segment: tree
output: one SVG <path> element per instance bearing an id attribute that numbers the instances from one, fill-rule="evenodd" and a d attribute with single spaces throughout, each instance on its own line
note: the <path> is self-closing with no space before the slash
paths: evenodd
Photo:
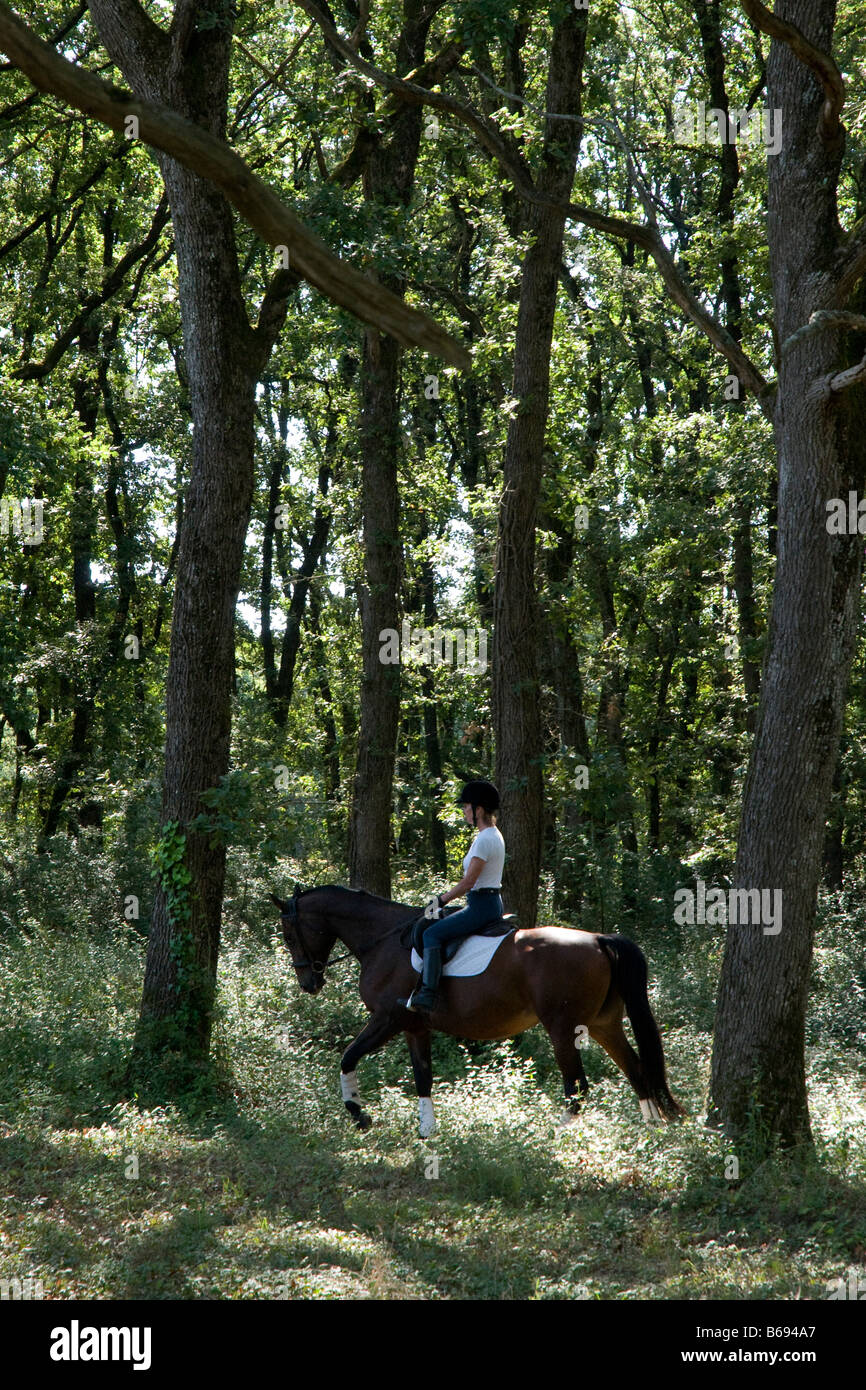
<path id="1" fill-rule="evenodd" d="M 805 1012 L 825 823 L 839 746 L 847 682 L 857 638 L 862 545 L 857 535 L 830 535 L 826 524 L 828 500 L 861 491 L 866 481 L 866 323 L 862 279 L 866 264 L 866 218 L 845 233 L 838 222 L 838 201 L 844 146 L 841 112 L 846 91 L 832 53 L 836 0 L 789 0 L 783 21 L 754 0 L 743 0 L 747 14 L 772 40 L 767 67 L 768 103 L 781 114 L 783 136 L 781 152 L 768 160 L 769 202 L 768 230 L 780 361 L 774 420 L 779 463 L 779 528 L 778 561 L 756 734 L 742 808 L 735 882 L 737 888 L 780 891 L 783 916 L 772 933 L 759 923 L 729 925 L 718 1004 L 712 1079 L 712 1118 L 735 1135 L 754 1124 L 765 1142 L 796 1143 L 810 1138 L 804 1059 Z"/>
<path id="2" fill-rule="evenodd" d="M 136 1054 L 143 1069 L 166 1052 L 178 1051 L 184 1064 L 201 1062 L 208 1053 L 217 965 L 226 850 L 224 841 L 209 831 L 205 793 L 218 788 L 228 769 L 236 603 L 253 489 L 255 388 L 283 322 L 287 298 L 299 276 L 283 268 L 274 275 L 253 328 L 244 303 L 230 206 L 216 178 L 275 240 L 289 226 L 288 243 L 298 255 L 300 269 L 322 284 L 330 278 L 340 300 L 364 301 L 367 319 L 404 333 L 408 325 L 431 327 L 421 315 L 338 264 L 225 145 L 229 67 L 232 53 L 233 12 L 230 3 L 208 11 L 195 0 L 179 0 L 168 33 L 155 24 L 135 0 L 92 0 L 89 9 L 109 54 L 144 101 L 123 98 L 31 37 L 4 5 L 0 11 L 0 39 L 10 56 L 40 85 L 56 91 L 125 133 L 137 130 L 161 149 L 160 165 L 170 205 L 178 259 L 179 287 L 193 423 L 193 455 L 179 551 L 166 702 L 166 745 L 161 838 L 156 851 L 159 884 L 152 919 Z M 190 158 L 198 173 L 164 151 Z M 465 355 L 453 344 L 448 350 L 465 363 Z"/>
<path id="3" fill-rule="evenodd" d="M 535 925 L 543 830 L 543 785 L 535 583 L 535 533 L 548 413 L 550 353 L 566 216 L 562 206 L 570 195 L 582 132 L 580 97 L 586 39 L 586 12 L 567 10 L 553 28 L 545 110 L 568 119 L 547 118 L 536 188 L 549 201 L 530 207 L 528 231 L 531 239 L 523 265 L 511 395 L 514 401 L 505 453 L 497 548 L 497 567 L 494 609 L 493 702 L 496 731 L 497 777 L 503 795 L 503 826 L 508 842 L 507 899 L 526 928 Z"/>

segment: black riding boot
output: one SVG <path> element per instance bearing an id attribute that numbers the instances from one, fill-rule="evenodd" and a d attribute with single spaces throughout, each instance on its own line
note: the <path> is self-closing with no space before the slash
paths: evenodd
<path id="1" fill-rule="evenodd" d="M 442 972 L 442 948 L 438 946 L 429 946 L 424 949 L 423 958 L 422 985 L 420 989 L 416 989 L 407 1001 L 398 1001 L 411 1011 L 428 1013 L 434 1011 L 436 1004 L 436 992 Z"/>

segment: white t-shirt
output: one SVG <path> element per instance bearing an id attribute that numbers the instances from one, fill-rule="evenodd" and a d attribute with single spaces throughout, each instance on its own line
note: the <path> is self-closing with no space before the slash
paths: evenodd
<path id="1" fill-rule="evenodd" d="M 485 861 L 485 865 L 474 885 L 474 889 L 487 888 L 501 888 L 505 854 L 504 840 L 498 828 L 491 826 L 480 831 L 463 861 L 464 874 L 467 871 L 472 858 L 478 858 Z"/>

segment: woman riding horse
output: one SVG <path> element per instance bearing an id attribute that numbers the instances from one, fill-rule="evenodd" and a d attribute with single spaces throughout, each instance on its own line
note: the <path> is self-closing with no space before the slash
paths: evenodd
<path id="1" fill-rule="evenodd" d="M 448 942 L 471 934 L 502 916 L 503 906 L 500 893 L 505 855 L 505 842 L 495 823 L 500 800 L 496 787 L 488 781 L 476 780 L 466 784 L 457 799 L 467 824 L 479 831 L 463 862 L 463 876 L 453 889 L 437 895 L 425 908 L 424 915 L 431 923 L 423 932 L 422 987 L 405 1000 L 398 1001 L 412 1012 L 431 1013 L 435 1010 L 437 988 L 441 976 L 443 947 Z M 466 908 L 444 917 L 445 904 L 466 894 Z"/>

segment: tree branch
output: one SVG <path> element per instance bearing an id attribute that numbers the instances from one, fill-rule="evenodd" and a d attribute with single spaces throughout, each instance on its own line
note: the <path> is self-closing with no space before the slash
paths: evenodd
<path id="1" fill-rule="evenodd" d="M 108 157 L 100 161 L 84 182 L 60 202 L 51 202 L 40 215 L 24 228 L 18 232 L 0 247 L 0 261 L 60 210 L 74 203 L 92 188 L 105 173 L 113 159 L 124 159 L 129 150 L 128 142 L 125 142 L 110 153 Z"/>
<path id="2" fill-rule="evenodd" d="M 360 51 L 362 43 L 366 42 L 366 31 L 369 20 L 370 6 L 370 0 L 360 0 L 356 25 L 349 42 L 355 51 Z"/>
<path id="3" fill-rule="evenodd" d="M 137 0 L 88 0 L 88 6 L 101 42 L 111 56 L 121 48 L 129 54 L 137 72 L 145 74 L 146 88 L 144 96 L 153 99 L 159 96 L 164 78 L 164 71 L 170 62 L 171 42 L 170 35 L 149 17 Z"/>
<path id="4" fill-rule="evenodd" d="M 350 187 L 364 172 L 373 149 L 380 143 L 382 136 L 378 130 L 362 125 L 358 129 L 352 149 L 343 161 L 332 170 L 328 180 L 344 187 Z M 404 81 L 409 88 L 424 91 L 439 84 L 460 61 L 463 53 L 461 45 L 451 42 L 442 50 L 412 72 Z M 376 123 L 387 118 L 390 122 L 405 104 L 417 104 L 401 90 L 390 94 L 380 109 L 372 113 L 371 122 Z M 382 73 L 382 78 L 387 78 L 388 74 Z M 424 105 L 436 103 L 424 101 Z"/>
<path id="5" fill-rule="evenodd" d="M 281 331 L 286 318 L 288 298 L 302 281 L 300 275 L 288 269 L 279 269 L 273 275 L 268 285 L 261 304 L 258 320 L 253 336 L 259 350 L 262 370 L 266 364 L 274 345 Z"/>
<path id="6" fill-rule="evenodd" d="M 131 247 L 105 277 L 99 290 L 86 298 L 77 315 L 57 339 L 41 363 L 28 364 L 13 370 L 13 378 L 24 380 L 42 379 L 50 373 L 85 327 L 92 313 L 114 296 L 122 285 L 130 268 L 149 254 L 155 249 L 162 231 L 169 220 L 169 211 L 167 199 L 164 195 L 159 204 L 147 235 L 143 241 Z"/>
<path id="7" fill-rule="evenodd" d="M 294 270 L 333 301 L 407 347 L 417 346 L 467 371 L 472 360 L 464 347 L 425 313 L 410 307 L 375 281 L 336 257 L 227 144 L 167 107 L 137 98 L 96 78 L 93 74 L 65 60 L 21 23 L 6 3 L 0 3 L 0 46 L 37 87 L 60 96 L 77 109 L 100 120 L 119 133 L 127 135 L 129 117 L 137 117 L 140 137 L 215 184 L 257 233 L 271 246 L 288 246 Z"/>
<path id="8" fill-rule="evenodd" d="M 838 279 L 834 296 L 835 303 L 840 307 L 847 303 L 858 282 L 866 271 L 866 217 L 862 217 L 855 225 L 848 234 L 837 254 L 838 272 Z"/>
<path id="9" fill-rule="evenodd" d="M 399 98 L 411 104 L 423 104 L 448 112 L 473 131 L 482 147 L 495 158 L 522 198 L 532 204 L 556 208 L 577 221 L 605 234 L 630 240 L 647 250 L 654 259 L 669 295 L 731 365 L 744 386 L 754 394 L 767 418 L 772 416 L 771 389 L 765 378 L 719 321 L 700 304 L 694 292 L 687 284 L 656 227 L 638 224 L 606 215 L 584 205 L 573 203 L 563 204 L 536 190 L 529 167 L 519 153 L 511 151 L 497 130 L 468 107 L 443 93 L 430 91 L 410 81 L 396 78 L 360 58 L 327 20 L 313 0 L 296 0 L 301 8 L 318 23 L 329 43 L 353 66 Z"/>
<path id="10" fill-rule="evenodd" d="M 474 132 L 480 143 L 500 164 L 513 180 L 532 183 L 528 167 L 512 158 L 500 134 L 473 111 L 446 94 L 433 91 L 408 79 L 397 78 L 360 57 L 330 23 L 313 0 L 296 0 L 300 7 L 318 24 L 330 46 L 362 73 L 407 104 L 426 105 L 453 115 Z M 449 45 L 434 61 L 442 62 L 453 49 L 458 62 L 463 51 L 456 45 Z M 536 195 L 543 202 L 550 202 L 542 195 Z"/>
<path id="11" fill-rule="evenodd" d="M 316 25 L 311 22 L 287 55 L 273 72 L 254 55 L 234 33 L 233 44 L 266 76 L 267 81 L 261 84 L 248 96 L 240 102 L 234 116 L 233 129 L 237 128 L 241 118 L 256 97 L 266 90 L 268 86 L 275 85 L 294 100 L 296 95 L 280 81 L 283 72 L 292 62 Z"/>
<path id="12" fill-rule="evenodd" d="M 858 364 L 840 373 L 830 377 L 828 381 L 828 388 L 831 393 L 838 393 L 854 385 L 866 380 L 866 353 Z"/>
<path id="13" fill-rule="evenodd" d="M 823 330 L 842 328 L 848 331 L 866 331 L 866 316 L 852 312 L 835 310 L 820 310 L 812 313 L 807 324 L 802 326 L 790 335 L 782 344 L 780 356 L 785 357 L 795 345 Z"/>
<path id="14" fill-rule="evenodd" d="M 780 18 L 765 7 L 761 0 L 741 0 L 742 8 L 755 25 L 766 34 L 788 45 L 792 51 L 817 77 L 824 91 L 825 99 L 819 122 L 819 136 L 825 144 L 836 145 L 844 136 L 840 115 L 845 99 L 845 88 L 841 73 L 833 58 L 811 43 L 796 26 Z"/>
<path id="15" fill-rule="evenodd" d="M 833 394 L 837 394 L 854 385 L 866 380 L 866 355 L 859 363 L 838 374 L 830 373 L 815 380 L 809 388 L 806 394 L 808 399 L 828 404 Z"/>
<path id="16" fill-rule="evenodd" d="M 59 28 L 47 40 L 53 47 L 67 36 L 78 24 L 86 13 L 88 8 L 86 0 L 82 0 L 76 7 L 61 23 Z M 7 71 L 14 68 L 16 64 L 0 64 L 0 71 Z"/>

